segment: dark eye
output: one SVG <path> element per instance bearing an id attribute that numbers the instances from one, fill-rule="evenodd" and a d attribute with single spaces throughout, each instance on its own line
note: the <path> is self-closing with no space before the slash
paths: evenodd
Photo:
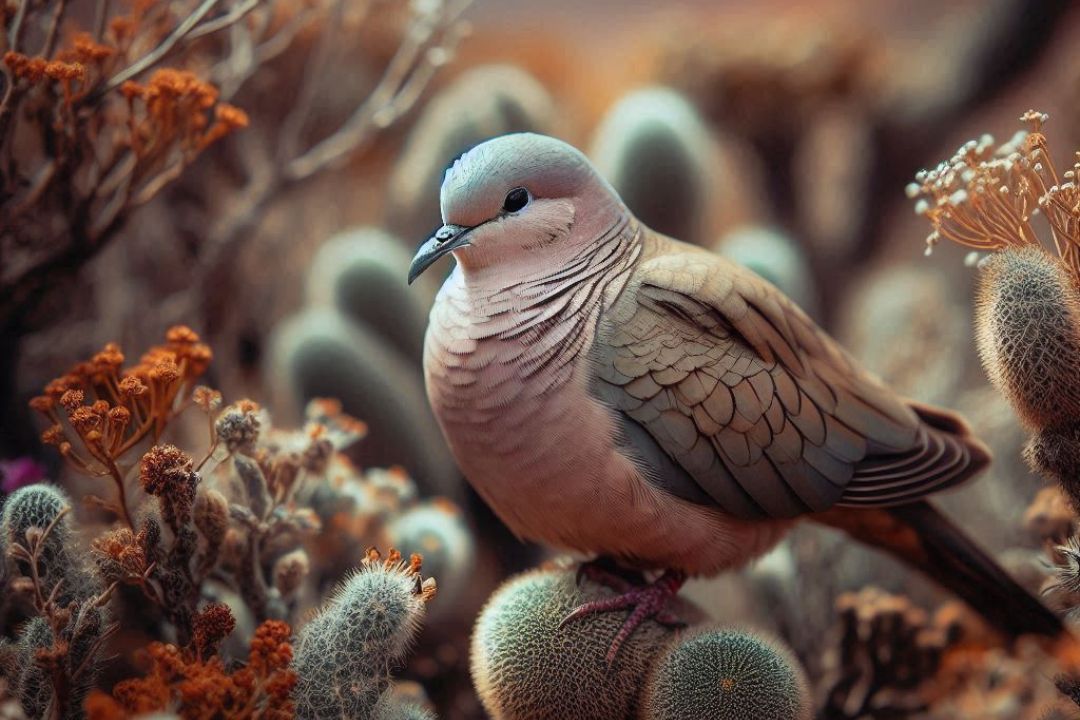
<path id="1" fill-rule="evenodd" d="M 506 196 L 504 201 L 503 210 L 507 212 L 516 212 L 528 204 L 530 197 L 528 191 L 521 186 L 510 191 Z"/>

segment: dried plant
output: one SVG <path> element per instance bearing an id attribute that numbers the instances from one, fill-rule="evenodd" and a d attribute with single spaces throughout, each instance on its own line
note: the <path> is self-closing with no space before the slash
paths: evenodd
<path id="1" fill-rule="evenodd" d="M 209 607 L 196 620 L 196 644 L 183 648 L 163 643 L 152 643 L 145 651 L 151 670 L 146 677 L 126 680 L 117 684 L 110 696 L 97 690 L 86 699 L 87 720 L 121 720 L 159 711 L 171 711 L 185 719 L 225 717 L 241 720 L 292 720 L 295 711 L 291 696 L 297 680 L 296 672 L 289 667 L 293 656 L 290 625 L 279 621 L 266 621 L 257 628 L 252 638 L 246 664 L 231 672 L 217 653 L 217 644 L 232 632 L 235 622 L 226 607 L 218 605 Z"/>

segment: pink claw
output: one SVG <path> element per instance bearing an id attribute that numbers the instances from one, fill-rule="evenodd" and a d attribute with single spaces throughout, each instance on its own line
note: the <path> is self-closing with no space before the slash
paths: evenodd
<path id="1" fill-rule="evenodd" d="M 685 582 L 685 573 L 669 570 L 648 586 L 627 588 L 620 577 L 618 583 L 609 583 L 618 576 L 603 572 L 585 572 L 591 577 L 606 584 L 614 584 L 621 594 L 612 597 L 585 603 L 571 611 L 560 624 L 560 629 L 570 622 L 594 614 L 633 608 L 614 639 L 606 655 L 607 664 L 612 664 L 624 643 L 642 623 L 651 618 L 660 624 L 669 627 L 682 627 L 686 625 L 665 608 Z"/>

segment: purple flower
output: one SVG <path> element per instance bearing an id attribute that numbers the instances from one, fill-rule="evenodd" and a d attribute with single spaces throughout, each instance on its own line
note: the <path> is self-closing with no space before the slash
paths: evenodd
<path id="1" fill-rule="evenodd" d="M 0 491 L 9 494 L 20 488 L 40 481 L 44 479 L 45 471 L 44 467 L 29 457 L 22 457 L 11 460 L 0 460 Z"/>

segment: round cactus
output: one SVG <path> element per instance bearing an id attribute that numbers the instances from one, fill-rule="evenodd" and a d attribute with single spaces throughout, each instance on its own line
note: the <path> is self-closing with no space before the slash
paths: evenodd
<path id="1" fill-rule="evenodd" d="M 393 553 L 388 561 L 379 561 L 377 555 L 365 562 L 364 567 L 341 585 L 327 605 L 298 635 L 294 665 L 299 678 L 294 694 L 298 717 L 308 719 L 352 717 L 369 717 L 390 685 L 390 669 L 402 662 L 420 626 L 426 601 L 434 592 L 429 586 L 420 584 L 417 569 Z"/>
<path id="2" fill-rule="evenodd" d="M 458 156 L 487 139 L 512 132 L 548 132 L 554 119 L 554 105 L 546 90 L 527 72 L 509 65 L 490 65 L 474 68 L 464 73 L 429 102 L 410 133 L 405 149 L 391 176 L 387 225 L 411 246 L 415 246 L 440 224 L 439 190 L 445 171 Z"/>
<path id="3" fill-rule="evenodd" d="M 43 530 L 49 527 L 63 511 L 70 509 L 70 502 L 62 491 L 51 485 L 40 483 L 18 489 L 7 498 L 0 521 L 5 543 L 9 545 L 17 543 L 26 544 L 25 532 L 31 528 Z M 46 540 L 47 545 L 54 546 L 60 544 L 70 536 L 69 522 L 65 519 L 57 523 Z"/>
<path id="4" fill-rule="evenodd" d="M 442 607 L 451 612 L 455 610 L 455 601 L 468 584 L 472 576 L 471 562 L 474 555 L 474 543 L 472 535 L 462 513 L 454 504 L 440 498 L 419 504 L 392 518 L 387 529 L 389 540 L 393 546 L 422 554 L 425 571 L 439 580 L 440 602 L 433 609 L 433 616 L 437 617 Z"/>
<path id="5" fill-rule="evenodd" d="M 717 159 L 715 144 L 698 112 L 683 96 L 668 88 L 656 87 L 637 91 L 623 98 L 609 111 L 596 130 L 589 154 L 602 175 L 607 178 L 633 213 L 651 228 L 684 241 L 701 243 L 707 235 L 710 204 L 720 199 L 712 186 L 711 167 Z"/>
<path id="6" fill-rule="evenodd" d="M 778 230 L 762 226 L 742 226 L 725 235 L 713 248 L 716 252 L 750 269 L 779 288 L 805 311 L 812 315 L 816 313 L 817 295 L 812 274 L 806 257 L 796 241 Z"/>
<path id="7" fill-rule="evenodd" d="M 424 336 L 427 323 L 427 306 L 421 294 L 410 290 L 405 281 L 412 258 L 402 242 L 379 228 L 361 228 L 341 233 L 328 240 L 319 248 L 308 270 L 307 291 L 309 305 L 337 307 L 346 317 L 365 325 L 390 342 L 398 352 L 419 364 L 422 358 Z"/>
<path id="8" fill-rule="evenodd" d="M 81 558 L 74 557 L 72 552 L 75 541 L 72 536 L 70 514 L 61 517 L 61 513 L 70 508 L 71 504 L 65 493 L 51 485 L 40 483 L 21 488 L 8 497 L 0 517 L 0 532 L 6 549 L 18 543 L 29 549 L 27 531 L 31 529 L 42 531 L 52 526 L 39 551 L 37 569 L 44 591 L 49 592 L 60 581 L 61 588 L 57 599 L 64 605 L 76 597 L 91 594 L 94 588 L 94 578 L 82 567 Z M 21 558 L 17 563 L 18 571 L 24 575 L 30 574 L 27 561 Z"/>
<path id="9" fill-rule="evenodd" d="M 371 720 L 436 720 L 435 714 L 418 704 L 400 699 L 391 691 L 386 691 L 372 711 Z"/>
<path id="10" fill-rule="evenodd" d="M 811 712 L 805 677 L 801 668 L 790 652 L 776 642 L 755 633 L 721 629 L 703 629 L 679 638 L 670 645 L 650 674 L 642 704 L 643 720 L 696 720 L 701 717 L 719 720 L 809 720 Z"/>
<path id="11" fill-rule="evenodd" d="M 329 308 L 311 308 L 292 317 L 278 328 L 273 339 L 269 382 L 274 386 L 280 405 L 290 406 L 298 412 L 312 397 L 338 397 L 346 413 L 365 422 L 370 430 L 368 436 L 357 448 L 360 463 L 370 466 L 386 466 L 403 463 L 425 494 L 441 495 L 458 500 L 463 493 L 460 477 L 425 397 L 420 368 L 405 358 L 367 328 L 350 322 L 338 312 Z"/>
<path id="12" fill-rule="evenodd" d="M 542 569 L 525 573 L 507 581 L 489 600 L 475 626 L 471 644 L 471 671 L 474 685 L 488 714 L 497 720 L 579 720 L 623 720 L 633 714 L 646 672 L 673 632 L 649 620 L 631 635 L 610 666 L 604 659 L 628 612 L 609 612 L 588 616 L 559 627 L 563 620 L 577 605 L 613 594 L 611 589 L 584 579 L 579 587 L 572 569 Z"/>
<path id="13" fill-rule="evenodd" d="M 1080 293 L 1072 276 L 1061 261 L 1037 247 L 1009 248 L 993 253 L 984 263 L 980 274 L 976 308 L 976 338 L 980 355 L 991 381 L 1007 397 L 1024 424 L 1032 430 L 1073 425 L 1080 416 L 1080 383 L 1075 372 L 1080 365 Z"/>

